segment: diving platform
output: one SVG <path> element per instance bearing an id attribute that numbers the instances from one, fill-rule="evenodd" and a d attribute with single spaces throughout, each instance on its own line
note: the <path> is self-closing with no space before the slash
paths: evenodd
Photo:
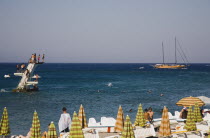
<path id="1" fill-rule="evenodd" d="M 23 76 L 24 73 L 14 73 L 14 76 Z"/>
<path id="2" fill-rule="evenodd" d="M 37 66 L 42 64 L 45 62 L 38 62 L 37 64 L 36 60 L 33 60 L 31 58 L 28 64 L 26 69 L 21 69 L 21 71 L 13 74 L 16 76 L 20 76 L 21 78 L 18 85 L 16 89 L 12 90 L 15 92 L 20 92 L 37 91 L 38 89 L 38 78 L 42 78 L 36 74 L 36 75 L 33 74 Z"/>

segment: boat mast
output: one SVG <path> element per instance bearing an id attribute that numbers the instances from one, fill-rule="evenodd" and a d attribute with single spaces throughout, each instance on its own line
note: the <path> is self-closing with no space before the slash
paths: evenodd
<path id="1" fill-rule="evenodd" d="M 164 61 L 164 50 L 163 41 L 162 43 L 162 47 L 163 59 L 163 64 L 165 64 Z"/>
<path id="2" fill-rule="evenodd" d="M 175 64 L 177 64 L 177 60 L 176 53 L 176 36 L 175 38 Z"/>

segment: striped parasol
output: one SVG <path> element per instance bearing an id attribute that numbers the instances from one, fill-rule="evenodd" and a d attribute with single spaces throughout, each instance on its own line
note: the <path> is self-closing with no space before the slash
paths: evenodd
<path id="1" fill-rule="evenodd" d="M 70 130 L 70 136 L 68 137 L 73 138 L 84 138 L 84 133 L 83 135 L 82 129 L 80 123 L 80 122 L 76 113 L 77 112 L 74 112 L 73 117 L 73 118 Z"/>
<path id="2" fill-rule="evenodd" d="M 122 132 L 123 131 L 124 123 L 124 114 L 121 106 L 119 106 L 117 117 L 114 129 L 115 132 Z"/>
<path id="3" fill-rule="evenodd" d="M 188 131 L 195 131 L 197 129 L 196 126 L 194 116 L 191 105 L 188 110 L 187 118 L 186 123 L 187 124 L 183 127 Z"/>
<path id="4" fill-rule="evenodd" d="M 200 109 L 198 103 L 195 103 L 194 112 L 195 118 L 195 122 L 199 122 L 203 121 L 200 111 Z"/>
<path id="5" fill-rule="evenodd" d="M 41 138 L 41 136 L 40 123 L 37 112 L 35 111 L 33 116 L 32 127 L 31 138 Z"/>
<path id="6" fill-rule="evenodd" d="M 196 102 L 197 103 L 198 103 L 199 106 L 202 106 L 206 104 L 199 98 L 190 96 L 191 97 L 186 97 L 181 99 L 181 100 L 176 103 L 176 105 L 181 106 L 187 106 L 185 107 L 194 106 Z"/>
<path id="7" fill-rule="evenodd" d="M 135 138 L 134 133 L 132 126 L 132 124 L 130 120 L 130 118 L 127 114 L 125 124 L 124 123 L 124 128 L 122 132 L 121 138 Z"/>
<path id="8" fill-rule="evenodd" d="M 210 128 L 209 126 L 208 138 L 210 138 Z"/>
<path id="9" fill-rule="evenodd" d="M 142 107 L 141 103 L 138 108 L 138 109 L 135 122 L 134 124 L 135 126 L 139 126 L 144 127 L 146 122 L 145 119 L 144 113 Z"/>
<path id="10" fill-rule="evenodd" d="M 195 114 L 193 110 L 193 106 L 192 108 L 191 117 L 191 118 L 195 123 Z M 188 114 L 187 113 L 187 115 L 188 115 Z"/>
<path id="11" fill-rule="evenodd" d="M 164 109 L 163 110 L 161 124 L 159 130 L 159 136 L 162 137 L 166 137 L 171 136 L 170 122 L 168 114 L 168 110 L 164 105 Z"/>
<path id="12" fill-rule="evenodd" d="M 83 106 L 81 104 L 79 111 L 78 117 L 82 128 L 86 128 L 87 126 L 86 116 L 85 113 Z"/>
<path id="13" fill-rule="evenodd" d="M 0 135 L 6 136 L 10 134 L 10 130 L 9 123 L 8 115 L 7 108 L 5 107 L 3 112 L 0 124 Z"/>
<path id="14" fill-rule="evenodd" d="M 56 130 L 55 126 L 53 122 L 51 122 L 51 123 L 48 130 L 47 134 L 47 138 L 58 138 L 56 131 Z"/>

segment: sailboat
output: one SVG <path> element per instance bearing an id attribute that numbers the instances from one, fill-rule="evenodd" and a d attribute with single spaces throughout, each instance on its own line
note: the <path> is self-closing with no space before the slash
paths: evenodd
<path id="1" fill-rule="evenodd" d="M 161 69 L 185 69 L 190 65 L 184 64 L 177 64 L 177 50 L 176 41 L 177 41 L 175 36 L 175 64 L 166 64 L 164 60 L 164 50 L 163 41 L 162 43 L 162 47 L 163 59 L 163 63 L 161 64 L 156 64 L 155 63 L 154 68 Z M 184 53 L 182 49 L 182 53 L 184 54 L 184 57 L 182 56 L 183 61 L 185 57 L 186 58 L 185 54 Z"/>

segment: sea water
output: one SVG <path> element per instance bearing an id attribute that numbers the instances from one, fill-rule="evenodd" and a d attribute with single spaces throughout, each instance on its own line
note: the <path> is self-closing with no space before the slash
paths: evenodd
<path id="1" fill-rule="evenodd" d="M 161 110 L 165 105 L 173 115 L 175 110 L 180 111 L 182 107 L 176 106 L 176 104 L 181 98 L 191 96 L 201 96 L 210 97 L 210 66 L 207 64 L 193 64 L 187 69 L 154 69 L 151 65 L 153 64 L 64 64 L 48 63 L 38 66 L 35 73 L 36 73 L 42 77 L 39 81 L 39 86 L 40 90 L 38 92 L 20 93 L 11 92 L 18 84 L 20 77 L 16 77 L 12 75 L 16 70 L 16 64 L 10 63 L 0 63 L 0 114 L 2 116 L 3 108 L 7 107 L 9 116 L 9 120 L 12 134 L 18 135 L 21 134 L 26 135 L 32 124 L 33 113 L 36 110 L 40 119 L 42 132 L 47 130 L 48 124 L 53 120 L 58 130 L 58 121 L 62 112 L 62 108 L 65 106 L 72 117 L 74 111 L 78 112 L 80 105 L 83 104 L 86 114 L 87 119 L 93 116 L 99 123 L 101 116 L 116 118 L 119 105 L 121 105 L 124 111 L 124 114 L 130 116 L 133 123 L 137 112 L 138 105 L 141 103 L 144 109 L 151 107 L 153 108 L 155 118 L 161 117 Z M 11 74 L 11 78 L 4 78 L 4 74 Z M 204 108 L 210 108 L 207 104 Z"/>

